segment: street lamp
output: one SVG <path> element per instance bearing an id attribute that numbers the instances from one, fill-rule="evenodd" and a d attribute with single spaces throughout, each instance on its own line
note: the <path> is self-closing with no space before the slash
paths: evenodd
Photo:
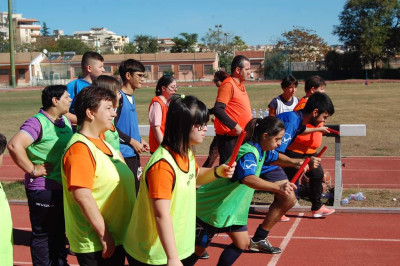
<path id="1" fill-rule="evenodd" d="M 222 28 L 222 25 L 215 25 L 215 28 L 217 28 L 217 41 L 218 41 L 217 46 L 217 50 L 219 53 L 220 43 L 220 28 Z"/>

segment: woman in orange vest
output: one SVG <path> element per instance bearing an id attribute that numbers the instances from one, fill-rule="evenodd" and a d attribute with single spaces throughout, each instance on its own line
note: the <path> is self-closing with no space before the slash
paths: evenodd
<path id="1" fill-rule="evenodd" d="M 170 96 L 174 94 L 179 90 L 176 84 L 176 81 L 173 76 L 167 75 L 163 75 L 159 80 L 156 87 L 155 93 L 157 95 L 153 97 L 149 106 L 149 122 L 150 126 L 149 137 L 150 152 L 154 153 L 162 141 L 164 135 L 166 116 L 168 110 L 169 100 Z"/>

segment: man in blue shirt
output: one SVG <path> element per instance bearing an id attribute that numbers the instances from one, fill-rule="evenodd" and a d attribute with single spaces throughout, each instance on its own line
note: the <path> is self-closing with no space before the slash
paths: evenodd
<path id="1" fill-rule="evenodd" d="M 322 122 L 325 122 L 329 116 L 333 115 L 334 111 L 334 107 L 329 96 L 324 93 L 317 92 L 310 97 L 304 109 L 299 111 L 285 112 L 276 116 L 283 121 L 285 125 L 285 133 L 280 146 L 276 149 L 280 154 L 285 152 L 288 147 L 298 134 L 305 134 L 320 131 L 324 133 L 329 133 L 326 127 L 306 128 L 305 124 L 310 124 L 316 126 Z M 251 240 L 249 250 L 261 252 L 270 253 L 270 246 L 265 246 L 265 240 L 271 229 L 281 218 L 284 214 L 294 206 L 297 201 L 295 194 L 293 193 L 289 196 L 284 196 L 279 194 L 275 194 L 274 200 L 270 207 L 268 212 L 262 224 L 260 224 Z M 281 166 L 270 166 L 264 164 L 260 177 L 268 181 L 278 183 L 287 182 L 287 177 Z M 310 168 L 317 168 L 322 159 L 315 157 L 311 157 Z M 328 215 L 334 212 L 327 212 L 322 215 Z"/>
<path id="2" fill-rule="evenodd" d="M 72 103 L 71 103 L 69 112 L 66 115 L 73 125 L 76 125 L 77 121 L 76 116 L 74 110 L 74 106 L 76 95 L 84 88 L 91 85 L 94 79 L 103 74 L 105 71 L 103 61 L 104 63 L 104 58 L 99 54 L 95 52 L 86 52 L 82 57 L 81 63 L 82 73 L 82 77 L 72 81 L 67 84 L 67 91 L 72 99 Z"/>

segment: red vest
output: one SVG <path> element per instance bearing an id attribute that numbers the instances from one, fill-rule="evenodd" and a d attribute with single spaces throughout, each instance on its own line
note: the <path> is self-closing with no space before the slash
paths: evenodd
<path id="1" fill-rule="evenodd" d="M 160 128 L 163 134 L 165 130 L 165 127 L 166 119 L 168 108 L 168 106 L 164 103 L 160 97 L 156 96 L 154 97 L 153 97 L 149 106 L 149 112 L 151 106 L 154 102 L 158 102 L 160 104 L 162 111 L 162 120 Z M 154 131 L 150 124 L 149 137 L 150 152 L 155 152 L 159 145 L 156 140 Z"/>

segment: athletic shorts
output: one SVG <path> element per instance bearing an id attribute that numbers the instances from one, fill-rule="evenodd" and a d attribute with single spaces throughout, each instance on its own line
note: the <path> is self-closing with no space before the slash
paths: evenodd
<path id="1" fill-rule="evenodd" d="M 209 246 L 215 234 L 221 233 L 232 232 L 239 232 L 248 231 L 247 225 L 233 225 L 228 227 L 218 228 L 208 224 L 196 217 L 196 242 L 195 240 L 196 245 L 205 248 Z"/>
<path id="2" fill-rule="evenodd" d="M 273 170 L 260 175 L 260 178 L 270 182 L 275 182 L 279 181 L 286 180 L 288 179 L 286 174 L 282 168 L 280 167 L 278 167 L 274 169 Z"/>

